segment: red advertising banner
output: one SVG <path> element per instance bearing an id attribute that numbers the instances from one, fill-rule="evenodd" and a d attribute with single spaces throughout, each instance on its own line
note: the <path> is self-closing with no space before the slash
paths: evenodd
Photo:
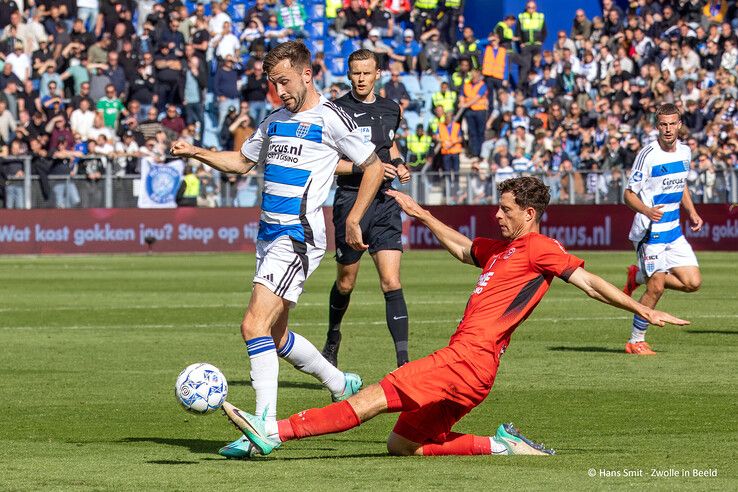
<path id="1" fill-rule="evenodd" d="M 541 233 L 554 238 L 570 249 L 589 250 L 632 250 L 634 245 L 627 239 L 634 214 L 624 205 L 552 205 L 547 208 L 541 223 Z M 685 223 L 686 218 L 682 217 L 682 228 L 686 237 L 695 250 L 715 250 L 738 251 L 738 207 L 722 204 L 697 205 L 698 211 L 705 223 L 701 231 L 693 233 Z M 439 219 L 468 237 L 483 236 L 500 239 L 499 229 L 493 215 L 498 211 L 496 206 L 439 206 L 427 208 Z M 441 246 L 428 229 L 411 219 L 406 219 L 406 243 L 410 249 L 435 249 Z"/>
<path id="2" fill-rule="evenodd" d="M 22 211 L 0 211 L 0 254 L 134 253 L 151 251 L 160 252 L 216 252 L 235 251 L 254 252 L 259 222 L 259 210 L 255 208 L 225 208 L 215 209 L 193 208 L 172 209 L 45 209 Z M 332 218 L 328 209 L 327 218 Z"/>
<path id="3" fill-rule="evenodd" d="M 75 209 L 69 210 L 45 209 L 22 211 L 0 210 L 0 254 L 141 253 L 151 250 L 158 252 L 218 252 L 233 251 L 254 252 L 260 211 L 255 208 L 180 208 L 176 209 Z M 571 249 L 598 250 L 631 250 L 632 245 L 627 238 L 633 215 L 624 205 L 557 205 L 548 207 L 542 222 L 541 232 L 556 239 Z M 706 224 L 701 231 L 696 233 L 683 226 L 686 236 L 695 250 L 717 250 L 738 251 L 738 208 L 727 205 L 702 205 L 697 207 Z M 496 206 L 430 206 L 433 214 L 450 226 L 470 237 L 482 236 L 499 237 L 499 231 L 494 216 Z M 403 225 L 403 242 L 408 249 L 434 249 L 442 247 L 426 227 L 407 218 Z M 332 210 L 325 207 L 329 249 L 333 248 Z"/>

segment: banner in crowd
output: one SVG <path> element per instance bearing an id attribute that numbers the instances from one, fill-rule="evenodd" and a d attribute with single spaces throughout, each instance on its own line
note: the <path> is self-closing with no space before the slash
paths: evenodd
<path id="1" fill-rule="evenodd" d="M 632 250 L 634 245 L 627 239 L 634 214 L 624 205 L 552 205 L 547 208 L 541 222 L 541 233 L 556 239 L 570 250 Z M 692 232 L 686 223 L 686 214 L 682 211 L 682 228 L 686 237 L 695 250 L 715 250 L 738 251 L 738 206 L 723 204 L 696 206 L 705 224 L 700 232 Z M 501 239 L 495 215 L 497 206 L 433 206 L 427 208 L 443 222 L 469 237 L 483 236 Z M 405 224 L 406 244 L 412 249 L 434 249 L 442 247 L 427 228 L 412 219 L 407 219 Z"/>
<path id="2" fill-rule="evenodd" d="M 136 253 L 155 252 L 226 252 L 231 251 L 254 252 L 260 214 L 258 208 L 177 208 L 145 210 L 132 209 L 0 210 L 0 254 Z M 555 238 L 571 250 L 632 250 L 633 246 L 627 238 L 633 215 L 624 205 L 557 205 L 548 207 L 541 224 L 542 233 Z M 705 223 L 703 229 L 696 233 L 683 226 L 684 234 L 696 250 L 717 250 L 738 251 L 738 208 L 727 205 L 702 205 L 697 207 Z M 429 208 L 440 220 L 469 237 L 482 236 L 500 238 L 495 218 L 496 206 L 437 206 Z M 439 249 L 440 245 L 427 228 L 410 218 L 405 218 L 403 225 L 403 242 L 408 249 Z M 333 249 L 332 210 L 325 207 L 329 249 Z"/>
<path id="3" fill-rule="evenodd" d="M 148 158 L 141 158 L 141 186 L 138 199 L 138 208 L 174 208 L 177 206 L 176 201 L 176 197 L 183 175 L 184 165 L 184 161 L 180 159 L 175 160 L 165 163 L 157 163 Z"/>

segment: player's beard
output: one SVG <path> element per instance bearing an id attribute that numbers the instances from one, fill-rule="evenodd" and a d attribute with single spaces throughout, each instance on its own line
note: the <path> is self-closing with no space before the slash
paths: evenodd
<path id="1" fill-rule="evenodd" d="M 300 89 L 297 94 L 290 94 L 290 98 L 286 101 L 283 100 L 286 109 L 291 112 L 295 113 L 299 112 L 303 105 L 306 99 L 307 93 L 307 87 L 303 85 Z"/>
<path id="2" fill-rule="evenodd" d="M 671 137 L 668 138 L 664 136 L 660 136 L 659 138 L 661 146 L 663 149 L 668 150 L 672 149 L 675 145 L 677 138 L 676 134 Z"/>

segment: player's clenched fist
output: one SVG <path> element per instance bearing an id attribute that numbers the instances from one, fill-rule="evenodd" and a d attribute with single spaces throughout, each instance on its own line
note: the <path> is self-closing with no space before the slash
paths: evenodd
<path id="1" fill-rule="evenodd" d="M 194 156 L 196 147 L 190 143 L 180 140 L 173 142 L 171 147 L 170 152 L 173 156 L 182 157 L 188 158 Z"/>

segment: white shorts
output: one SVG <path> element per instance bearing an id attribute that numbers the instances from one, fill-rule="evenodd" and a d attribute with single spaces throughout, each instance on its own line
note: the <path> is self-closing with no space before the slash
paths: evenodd
<path id="1" fill-rule="evenodd" d="M 648 277 L 658 272 L 669 272 L 672 268 L 690 266 L 699 266 L 695 255 L 690 245 L 683 235 L 669 243 L 652 244 L 633 242 L 635 246 L 641 271 Z"/>
<path id="2" fill-rule="evenodd" d="M 325 249 L 319 248 L 296 241 L 288 236 L 281 236 L 271 241 L 258 240 L 256 244 L 256 271 L 253 282 L 264 285 L 278 296 L 291 302 L 291 308 L 295 305 L 304 288 L 304 284 L 307 279 L 318 266 L 325 253 Z"/>

